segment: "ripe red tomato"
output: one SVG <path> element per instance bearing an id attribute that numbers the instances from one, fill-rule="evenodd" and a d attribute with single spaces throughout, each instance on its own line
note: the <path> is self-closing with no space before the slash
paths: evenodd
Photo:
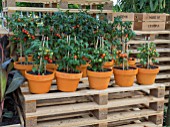
<path id="1" fill-rule="evenodd" d="M 74 59 L 77 59 L 77 56 L 75 54 Z"/>

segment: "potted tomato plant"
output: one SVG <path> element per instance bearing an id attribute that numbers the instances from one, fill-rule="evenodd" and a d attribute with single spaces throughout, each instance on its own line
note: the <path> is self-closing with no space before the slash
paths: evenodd
<path id="1" fill-rule="evenodd" d="M 146 42 L 148 43 L 142 44 L 142 46 L 138 48 L 139 53 L 140 52 L 137 56 L 140 60 L 140 65 L 138 65 L 138 69 L 139 71 L 137 75 L 137 82 L 142 85 L 150 85 L 154 83 L 155 81 L 156 76 L 159 72 L 159 66 L 153 64 L 158 63 L 158 61 L 154 58 L 159 57 L 159 53 L 156 50 L 156 45 L 152 42 L 148 42 L 150 41 Z"/>
<path id="2" fill-rule="evenodd" d="M 27 53 L 29 52 L 28 50 L 31 41 L 35 40 L 35 30 L 36 26 L 35 23 L 34 18 L 30 16 L 31 17 L 23 16 L 22 14 L 14 13 L 11 18 L 9 16 L 7 19 L 9 27 L 13 33 L 13 34 L 10 38 L 10 40 L 12 43 L 17 45 L 18 52 L 19 56 L 19 58 L 17 62 L 14 62 L 14 68 L 18 70 L 24 75 L 24 71 L 27 70 L 32 69 L 32 58 L 31 54 Z"/>
<path id="3" fill-rule="evenodd" d="M 113 71 L 114 75 L 115 81 L 116 84 L 122 87 L 132 86 L 134 82 L 134 80 L 138 71 L 139 70 L 135 67 L 130 67 L 128 64 L 128 58 L 129 58 L 128 56 L 129 52 L 128 45 L 128 41 L 135 35 L 133 31 L 131 29 L 131 22 L 121 22 L 123 21 L 119 18 L 118 18 L 114 21 L 119 23 L 119 28 L 118 26 L 117 30 L 118 28 L 117 33 L 120 38 L 120 40 L 122 44 L 122 49 L 120 53 L 119 54 L 119 64 L 120 62 L 119 66 L 114 67 Z"/>
<path id="4" fill-rule="evenodd" d="M 34 67 L 32 69 L 25 72 L 25 76 L 28 81 L 28 83 L 29 89 L 31 93 L 42 94 L 40 93 L 45 93 L 49 92 L 49 91 L 51 87 L 51 83 L 54 77 L 54 71 L 48 70 L 46 69 L 46 65 L 50 59 L 51 59 L 53 55 L 53 51 L 50 49 L 48 43 L 49 45 L 48 37 L 42 36 L 42 40 L 37 39 L 31 43 L 30 51 L 34 51 L 33 56 L 37 58 L 34 62 Z"/>
<path id="5" fill-rule="evenodd" d="M 78 71 L 76 67 L 79 66 L 80 66 L 80 58 L 78 53 L 79 53 L 77 48 L 82 44 L 82 41 L 80 41 L 76 40 L 76 37 L 72 37 L 69 35 L 66 36 L 66 38 L 64 38 L 64 35 L 62 35 L 63 37 L 57 41 L 58 45 L 55 50 L 55 54 L 57 58 L 57 63 L 59 66 L 57 70 L 56 71 L 56 82 L 58 89 L 62 91 L 69 92 L 76 91 L 77 88 L 81 77 L 82 77 L 82 72 Z"/>
<path id="6" fill-rule="evenodd" d="M 105 38 L 105 34 L 104 29 L 107 24 L 107 22 L 105 21 L 94 20 L 94 24 L 93 29 L 94 33 L 92 37 L 94 37 L 93 38 L 90 45 L 90 51 L 91 49 L 90 56 L 91 54 L 90 58 L 91 62 L 90 61 L 90 66 L 87 71 L 88 78 L 90 87 L 92 89 L 96 89 L 100 90 L 108 88 L 108 87 L 112 73 L 112 69 L 107 69 L 103 68 L 104 61 L 105 62 L 112 58 L 111 57 L 109 51 L 109 43 L 108 41 L 103 38 Z"/>

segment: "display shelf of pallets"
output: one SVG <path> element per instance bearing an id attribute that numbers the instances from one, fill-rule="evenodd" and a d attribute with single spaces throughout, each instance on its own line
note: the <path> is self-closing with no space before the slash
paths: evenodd
<path id="1" fill-rule="evenodd" d="M 74 92 L 62 92 L 58 91 L 54 80 L 49 93 L 43 94 L 32 94 L 30 93 L 26 82 L 20 87 L 20 91 L 18 93 L 23 110 L 23 114 L 25 118 L 26 127 L 36 127 L 34 126 L 42 127 L 44 126 L 53 127 L 57 125 L 57 127 L 67 127 L 92 126 L 105 127 L 110 126 L 115 127 L 119 126 L 128 125 L 135 125 L 161 126 L 163 120 L 164 98 L 165 88 L 163 84 L 155 84 L 147 86 L 138 85 L 136 84 L 132 87 L 119 87 L 114 84 L 113 75 L 112 79 L 109 85 L 109 88 L 105 90 L 95 90 L 89 89 L 89 86 L 87 78 L 82 78 L 79 85 L 78 90 Z"/>
<path id="2" fill-rule="evenodd" d="M 140 45 L 141 44 L 146 43 L 145 39 L 144 41 L 144 36 L 146 35 L 150 35 L 151 39 L 150 43 L 151 42 L 154 42 L 156 44 L 157 48 L 157 50 L 160 54 L 160 57 L 156 59 L 159 60 L 160 73 L 157 75 L 156 80 L 157 83 L 162 83 L 167 84 L 166 87 L 170 86 L 169 81 L 170 83 L 170 37 L 170 30 L 165 30 L 161 31 L 135 31 L 135 32 L 137 36 L 132 40 L 129 43 L 132 50 L 132 56 L 136 56 L 138 52 L 137 49 Z M 167 98 L 167 95 L 164 97 Z M 168 94 L 168 92 L 165 93 Z M 137 61 L 139 62 L 138 59 Z M 166 101 L 167 103 L 167 100 Z"/>

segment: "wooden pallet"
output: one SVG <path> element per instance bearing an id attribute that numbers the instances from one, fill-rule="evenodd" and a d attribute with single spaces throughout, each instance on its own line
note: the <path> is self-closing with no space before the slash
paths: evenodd
<path id="1" fill-rule="evenodd" d="M 43 94 L 31 94 L 28 89 L 27 82 L 20 88 L 19 96 L 22 106 L 24 114 L 26 127 L 32 127 L 36 126 L 41 127 L 46 126 L 53 127 L 57 124 L 57 127 L 66 127 L 91 126 L 106 127 L 116 123 L 118 124 L 114 126 L 122 125 L 131 120 L 128 124 L 134 124 L 134 119 L 141 120 L 141 118 L 145 118 L 148 124 L 153 125 L 157 125 L 162 124 L 163 117 L 164 95 L 165 89 L 163 84 L 156 84 L 148 86 L 141 86 L 136 84 L 132 87 L 119 87 L 115 85 L 113 79 L 111 81 L 108 89 L 104 90 L 93 90 L 89 89 L 89 85 L 87 81 L 87 78 L 83 78 L 76 92 L 61 92 L 57 90 L 56 85 L 52 85 L 49 93 Z M 141 125 L 145 123 L 140 122 Z"/>

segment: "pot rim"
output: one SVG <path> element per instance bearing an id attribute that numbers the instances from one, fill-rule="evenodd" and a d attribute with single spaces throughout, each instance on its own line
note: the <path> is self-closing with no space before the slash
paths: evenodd
<path id="1" fill-rule="evenodd" d="M 58 78 L 61 78 L 66 79 L 66 77 L 69 79 L 80 79 L 81 78 L 83 73 L 82 72 L 78 73 L 71 73 L 61 72 L 56 70 L 55 76 Z"/>
<path id="2" fill-rule="evenodd" d="M 105 77 L 111 77 L 113 73 L 113 70 L 111 68 L 110 71 L 102 72 L 98 72 L 92 71 L 87 69 L 87 76 L 94 77 L 98 77 L 98 78 L 102 77 L 100 78 Z"/>
<path id="3" fill-rule="evenodd" d="M 48 81 L 54 79 L 54 74 L 55 72 L 51 70 L 47 70 L 53 73 L 46 75 L 36 75 L 30 74 L 27 72 L 32 70 L 27 70 L 26 69 L 25 74 L 26 79 L 34 81 Z"/>

